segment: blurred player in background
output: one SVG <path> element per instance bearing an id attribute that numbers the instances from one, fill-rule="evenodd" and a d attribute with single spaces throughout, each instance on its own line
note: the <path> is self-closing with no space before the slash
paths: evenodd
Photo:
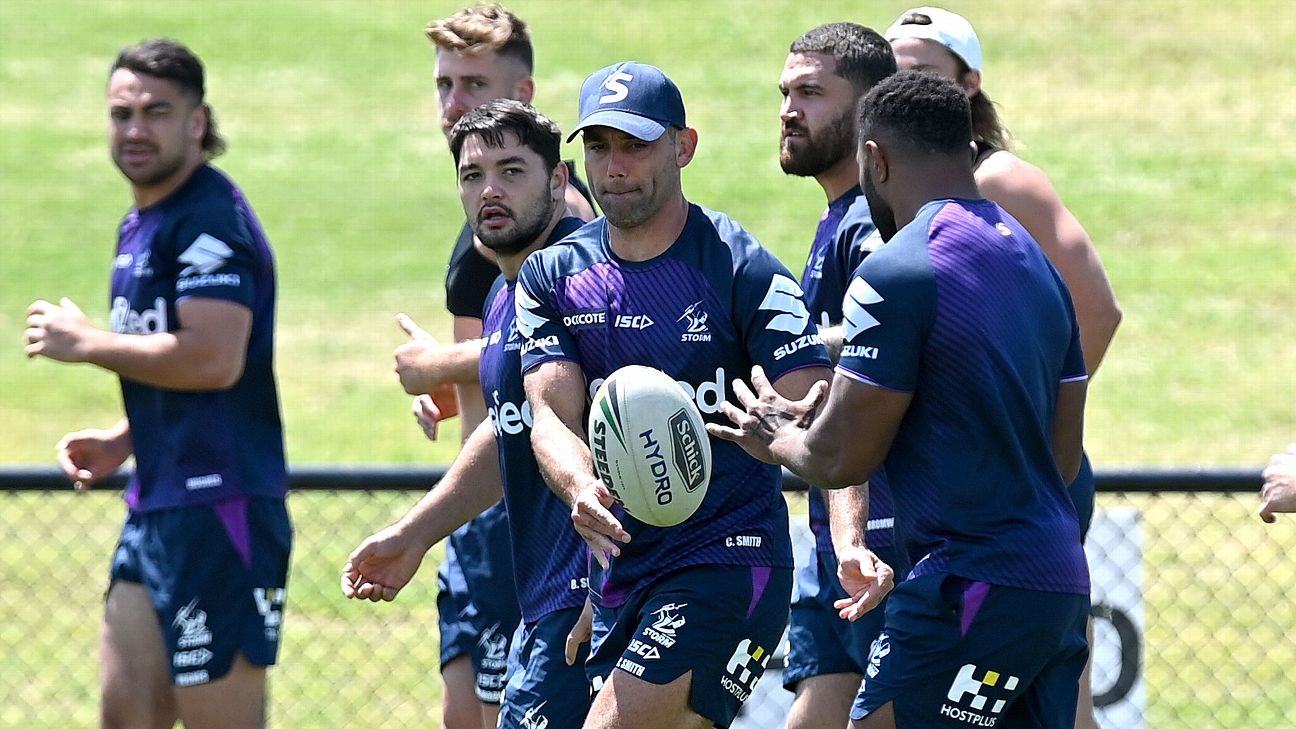
<path id="1" fill-rule="evenodd" d="M 778 468 L 757 462 L 732 445 L 715 441 L 711 483 L 698 512 L 676 528 L 651 527 L 622 512 L 594 471 L 584 429 L 589 396 L 609 374 L 627 364 L 653 365 L 686 385 L 706 418 L 715 419 L 733 378 L 758 363 L 770 368 L 780 391 L 796 398 L 827 377 L 827 357 L 795 281 L 777 259 L 728 216 L 689 203 L 681 190 L 681 171 L 693 158 L 699 137 L 687 124 L 680 89 L 659 69 L 639 62 L 623 62 L 594 72 L 582 85 L 578 133 L 582 133 L 587 174 L 605 216 L 558 245 L 538 252 L 523 265 L 516 296 L 525 385 L 534 420 L 532 441 L 542 474 L 571 510 L 572 523 L 594 552 L 596 567 L 589 578 L 595 621 L 588 670 L 596 693 L 586 727 L 665 728 L 728 726 L 759 679 L 786 626 L 791 586 L 791 558 L 786 510 Z"/>
<path id="2" fill-rule="evenodd" d="M 514 323 L 514 290 L 518 270 L 529 254 L 566 236 L 582 225 L 581 219 L 568 215 L 563 195 L 567 185 L 567 166 L 560 161 L 561 134 L 556 124 L 521 102 L 498 99 L 465 114 L 451 131 L 450 147 L 458 169 L 460 196 L 475 236 L 492 250 L 503 272 L 486 301 L 480 376 L 489 416 L 470 437 L 448 474 L 402 520 L 368 538 L 352 553 L 343 575 L 342 591 L 349 597 L 390 601 L 413 576 L 429 548 L 500 500 L 501 488 L 506 505 L 523 626 L 514 649 L 518 661 L 504 694 L 499 726 L 511 729 L 576 729 L 582 725 L 590 704 L 589 686 L 582 663 L 568 664 L 564 659 L 565 640 L 578 618 L 587 595 L 587 551 L 572 527 L 569 511 L 542 480 L 530 445 L 531 413 L 526 403 L 520 366 L 521 341 Z"/>
<path id="3" fill-rule="evenodd" d="M 897 537 L 913 565 L 909 577 L 890 594 L 883 631 L 872 648 L 863 688 L 850 717 L 857 727 L 1072 726 L 1087 649 L 1083 634 L 1090 585 L 1074 506 L 1064 489 L 1080 468 L 1086 379 L 1076 319 L 1064 284 L 1025 229 L 994 203 L 981 198 L 973 176 L 969 103 L 956 84 L 931 74 L 904 71 L 879 83 L 863 101 L 859 153 L 865 194 L 887 244 L 871 254 L 854 274 L 844 304 L 844 349 L 825 406 L 815 419 L 804 418 L 803 404 L 782 400 L 756 372 L 756 395 L 735 385 L 746 412 L 724 408 L 737 427 L 708 426 L 712 433 L 736 440 L 758 457 L 782 463 L 811 482 L 837 487 L 862 482 L 881 466 L 894 492 Z M 877 603 L 877 591 L 853 592 L 840 606 L 853 617 Z M 837 548 L 840 560 L 875 561 L 862 547 L 863 523 L 856 523 L 852 549 Z"/>
<path id="4" fill-rule="evenodd" d="M 1278 453 L 1273 456 L 1268 466 L 1263 472 L 1264 481 L 1260 495 L 1262 503 L 1259 512 L 1260 517 L 1268 524 L 1276 521 L 1275 513 L 1296 513 L 1296 442 L 1288 445 L 1287 451 Z"/>
<path id="5" fill-rule="evenodd" d="M 27 322 L 27 356 L 94 364 L 120 375 L 126 416 L 111 428 L 70 432 L 58 445 L 59 464 L 79 489 L 86 489 L 134 455 L 136 467 L 124 495 L 129 511 L 113 560 L 101 635 L 101 724 L 106 727 L 168 727 L 178 719 L 188 728 L 264 726 L 266 666 L 276 662 L 292 532 L 285 501 L 287 481 L 277 389 L 272 368 L 276 287 L 274 262 L 267 238 L 242 191 L 207 162 L 225 149 L 205 97 L 204 69 L 196 55 L 173 40 L 151 40 L 121 51 L 112 67 L 107 90 L 111 156 L 132 187 L 135 205 L 121 224 L 111 280 L 111 331 L 97 329 L 71 300 L 33 303 Z"/>
<path id="6" fill-rule="evenodd" d="M 973 169 L 980 191 L 1024 224 L 1068 285 L 1079 321 L 1087 371 L 1091 377 L 1096 373 L 1123 316 L 1098 255 L 1084 229 L 1064 204 L 1045 173 L 1012 153 L 1012 137 L 982 86 L 982 51 L 979 39 L 967 18 L 939 8 L 921 7 L 904 12 L 887 31 L 900 68 L 934 72 L 957 82 L 970 99 L 977 154 Z M 1081 520 L 1081 536 L 1087 534 L 1094 510 L 1095 486 L 1092 468 L 1086 455 L 1079 477 L 1068 486 Z M 1082 682 L 1078 720 L 1081 727 L 1096 727 L 1088 668 Z"/>
<path id="7" fill-rule="evenodd" d="M 504 505 L 500 502 L 451 537 L 438 575 L 444 722 L 449 729 L 492 729 L 496 724 L 510 635 L 520 616 L 516 602 Z M 445 283 L 447 306 L 453 316 L 454 345 L 442 346 L 407 315 L 398 315 L 398 323 L 411 340 L 395 350 L 396 371 L 405 390 L 415 396 L 414 411 L 429 438 L 435 436 L 436 423 L 443 415 L 430 394 L 446 383 L 454 384 L 461 421 L 461 439 L 466 440 L 487 413 L 477 384 L 485 299 L 500 272 L 493 255 L 464 222 L 452 250 Z M 534 94 L 534 52 L 527 23 L 498 4 L 472 6 L 428 25 L 424 33 L 436 49 L 436 81 L 442 129 L 448 139 L 454 124 L 468 111 L 493 99 L 510 98 L 529 104 Z M 592 208 L 570 179 L 563 196 L 572 212 L 586 220 L 593 218 Z"/>
<path id="8" fill-rule="evenodd" d="M 809 30 L 793 42 L 778 85 L 783 99 L 781 110 L 780 166 L 786 174 L 815 178 L 829 202 L 816 231 L 801 281 L 810 315 L 817 320 L 827 348 L 836 358 L 841 348 L 842 301 L 852 273 L 867 254 L 880 243 L 859 184 L 856 144 L 859 100 L 879 81 L 897 70 L 889 43 L 879 33 L 854 23 L 831 23 Z M 839 582 L 824 492 L 812 486 L 809 493 L 810 528 L 816 540 L 806 560 L 809 569 L 798 572 L 789 624 L 789 651 L 783 675 L 784 686 L 796 693 L 786 724 L 793 729 L 845 726 L 866 665 L 869 648 L 881 627 L 883 614 L 879 609 L 854 622 L 842 620 L 833 604 L 846 596 Z M 876 478 L 870 485 L 868 547 L 889 565 L 897 565 L 889 490 Z M 828 492 L 832 499 L 853 497 L 850 489 Z"/>

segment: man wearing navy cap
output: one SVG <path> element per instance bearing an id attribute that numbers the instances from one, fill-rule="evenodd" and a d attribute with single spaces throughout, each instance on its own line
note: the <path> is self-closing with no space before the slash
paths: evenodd
<path id="1" fill-rule="evenodd" d="M 587 399 L 610 373 L 630 363 L 657 367 L 675 378 L 694 398 L 705 419 L 715 422 L 730 392 L 729 382 L 762 364 L 783 396 L 799 399 L 828 376 L 828 357 L 793 277 L 756 239 L 728 216 L 690 203 L 682 193 L 681 172 L 697 152 L 698 132 L 688 127 L 679 88 L 656 67 L 629 61 L 594 72 L 583 84 L 577 132 L 582 133 L 587 177 L 605 215 L 556 245 L 532 255 L 523 266 L 516 295 L 516 321 L 523 338 L 522 369 L 533 420 L 532 443 L 538 464 L 551 487 L 572 509 L 573 524 L 594 553 L 589 583 L 594 610 L 593 640 L 587 670 L 597 693 L 585 727 L 727 727 L 751 693 L 786 625 L 791 587 L 791 551 L 779 469 L 751 458 L 731 443 L 713 440 L 713 476 L 699 511 L 678 527 L 656 528 L 626 515 L 594 473 L 584 428 Z"/>

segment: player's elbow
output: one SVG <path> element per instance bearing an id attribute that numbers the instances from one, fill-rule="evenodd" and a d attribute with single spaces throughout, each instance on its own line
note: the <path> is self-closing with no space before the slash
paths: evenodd
<path id="1" fill-rule="evenodd" d="M 832 437 L 816 437 L 813 433 L 806 441 L 808 471 L 813 471 L 813 478 L 808 479 L 817 486 L 828 489 L 838 489 L 866 482 L 879 465 L 885 453 L 878 453 L 873 449 L 866 447 L 842 447 L 840 440 Z"/>
<path id="2" fill-rule="evenodd" d="M 1055 461 L 1064 483 L 1070 485 L 1078 476 L 1081 468 L 1082 458 L 1082 453 L 1081 449 L 1075 449 L 1074 453 L 1059 454 L 1055 452 Z"/>
<path id="3" fill-rule="evenodd" d="M 852 463 L 844 459 L 840 459 L 825 475 L 825 488 L 834 489 L 846 488 L 858 484 L 867 482 L 877 468 L 877 464 L 856 462 Z"/>

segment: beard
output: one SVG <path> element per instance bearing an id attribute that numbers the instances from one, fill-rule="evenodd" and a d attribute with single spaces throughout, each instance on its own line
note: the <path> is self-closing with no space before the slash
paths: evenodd
<path id="1" fill-rule="evenodd" d="M 513 221 L 513 225 L 502 229 L 493 229 L 486 227 L 479 213 L 472 227 L 474 233 L 483 245 L 497 253 L 507 255 L 519 253 L 533 244 L 548 226 L 556 204 L 547 196 L 544 200 L 528 206 L 518 214 L 511 208 L 501 205 L 494 206 L 503 209 Z"/>
<path id="2" fill-rule="evenodd" d="M 872 221 L 883 241 L 889 241 L 898 232 L 898 228 L 893 209 L 882 196 L 874 184 L 871 173 L 866 164 L 862 169 L 862 186 L 865 197 L 868 204 Z"/>
<path id="3" fill-rule="evenodd" d="M 847 109 L 818 132 L 812 132 L 803 126 L 791 127 L 803 134 L 801 149 L 795 152 L 785 136 L 781 141 L 779 160 L 783 172 L 789 175 L 811 177 L 819 175 L 846 158 L 854 154 L 856 143 L 856 132 L 853 109 Z"/>

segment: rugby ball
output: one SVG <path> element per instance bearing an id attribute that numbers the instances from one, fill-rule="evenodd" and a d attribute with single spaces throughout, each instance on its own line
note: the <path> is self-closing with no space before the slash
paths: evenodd
<path id="1" fill-rule="evenodd" d="M 712 462 L 711 444 L 695 401 L 673 378 L 658 369 L 632 364 L 613 372 L 597 389 L 592 399 L 587 432 L 596 472 L 615 498 L 634 519 L 657 527 L 676 526 L 689 518 L 703 502 L 711 476 Z"/>

